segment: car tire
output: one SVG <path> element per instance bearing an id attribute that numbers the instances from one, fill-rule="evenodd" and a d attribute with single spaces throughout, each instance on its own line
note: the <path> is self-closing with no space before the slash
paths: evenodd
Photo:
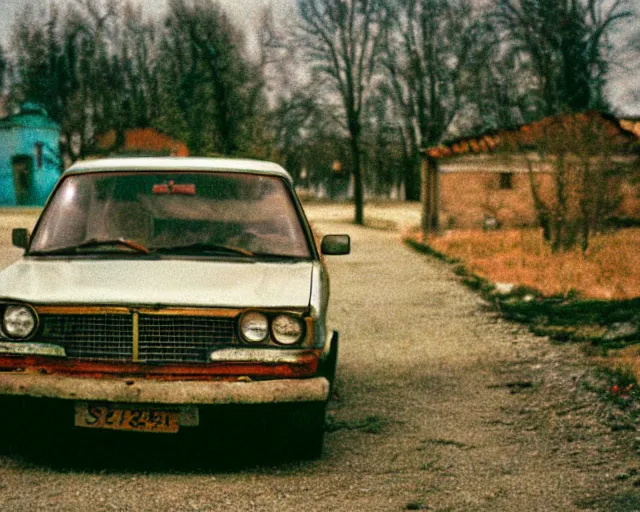
<path id="1" fill-rule="evenodd" d="M 281 431 L 282 435 L 280 445 L 293 458 L 301 460 L 311 460 L 319 458 L 323 454 L 327 406 L 327 402 L 306 403 L 292 404 L 287 413 L 281 417 L 281 421 L 286 422 Z"/>
<path id="2" fill-rule="evenodd" d="M 329 382 L 330 386 L 330 396 L 333 394 L 336 376 L 338 359 L 339 339 L 339 332 L 333 331 L 329 352 L 325 359 L 321 360 L 319 370 L 319 375 L 326 378 Z"/>

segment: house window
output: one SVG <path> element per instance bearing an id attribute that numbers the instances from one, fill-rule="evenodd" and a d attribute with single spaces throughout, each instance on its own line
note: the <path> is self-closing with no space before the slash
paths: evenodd
<path id="1" fill-rule="evenodd" d="M 501 172 L 500 175 L 500 189 L 505 190 L 509 190 L 513 189 L 513 173 L 511 172 Z"/>

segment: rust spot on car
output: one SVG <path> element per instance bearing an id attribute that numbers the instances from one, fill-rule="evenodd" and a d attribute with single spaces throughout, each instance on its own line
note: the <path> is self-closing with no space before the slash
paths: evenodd
<path id="1" fill-rule="evenodd" d="M 141 363 L 128 363 L 87 361 L 68 359 L 56 359 L 34 356 L 0 356 L 0 371 L 18 371 L 26 367 L 30 373 L 42 373 L 79 376 L 98 378 L 137 377 L 153 380 L 236 380 L 240 377 L 247 376 L 254 380 L 260 380 L 278 378 L 305 378 L 314 376 L 317 372 L 321 350 L 311 350 L 298 357 L 296 363 L 284 363 L 268 364 L 257 362 L 242 363 L 236 362 L 219 362 L 203 364 L 175 364 L 157 365 Z"/>
<path id="2" fill-rule="evenodd" d="M 116 307 L 94 306 L 35 306 L 36 311 L 39 315 L 44 314 L 76 314 L 80 315 L 101 314 L 122 314 L 124 315 L 129 314 L 130 310 L 126 307 Z"/>
<path id="3" fill-rule="evenodd" d="M 92 306 L 35 306 L 37 314 L 91 315 L 103 314 L 128 315 L 135 311 L 141 314 L 150 315 L 200 316 L 206 317 L 211 316 L 232 318 L 238 316 L 242 311 L 242 309 L 232 308 L 184 308 L 164 307 L 160 308 L 146 307 L 132 307 Z"/>

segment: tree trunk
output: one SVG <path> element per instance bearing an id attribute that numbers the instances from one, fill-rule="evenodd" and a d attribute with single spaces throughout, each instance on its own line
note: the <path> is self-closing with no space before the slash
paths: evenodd
<path id="1" fill-rule="evenodd" d="M 527 163 L 530 188 L 539 225 L 543 230 L 543 237 L 546 242 L 550 242 L 552 238 L 551 217 L 547 207 L 546 207 L 541 198 L 535 180 L 532 162 L 527 159 Z"/>
<path id="2" fill-rule="evenodd" d="M 565 155 L 561 154 L 557 156 L 557 160 L 554 164 L 555 168 L 556 205 L 553 226 L 553 231 L 552 252 L 555 253 L 566 250 L 570 244 L 568 243 L 571 236 L 570 230 L 567 224 L 567 211 L 568 207 L 566 193 L 566 168 Z"/>
<path id="3" fill-rule="evenodd" d="M 404 199 L 408 201 L 419 201 L 421 197 L 420 166 L 420 156 L 416 150 L 416 144 L 411 135 L 409 129 L 406 130 L 398 126 L 398 132 L 400 136 L 402 145 L 402 170 L 401 181 L 404 185 L 405 193 Z"/>
<path id="4" fill-rule="evenodd" d="M 420 168 L 421 172 L 421 201 L 422 205 L 421 218 L 421 230 L 424 238 L 430 231 L 431 196 L 430 192 L 429 181 L 430 177 L 429 166 L 426 156 L 422 155 L 421 164 Z"/>
<path id="5" fill-rule="evenodd" d="M 439 166 L 437 160 L 433 159 L 429 157 L 428 160 L 431 171 L 432 181 L 431 186 L 432 196 L 431 205 L 432 209 L 431 216 L 431 222 L 430 226 L 433 233 L 438 233 L 440 228 L 439 223 L 440 197 Z"/>
<path id="6" fill-rule="evenodd" d="M 421 176 L 419 160 L 412 156 L 410 156 L 405 160 L 404 173 L 405 197 L 406 201 L 419 201 L 421 198 L 421 183 L 420 176 Z"/>
<path id="7" fill-rule="evenodd" d="M 360 147 L 359 134 L 355 133 L 351 133 L 350 142 L 352 157 L 354 184 L 355 224 L 362 225 L 364 224 L 363 208 L 364 206 L 364 192 L 360 153 Z"/>
<path id="8" fill-rule="evenodd" d="M 421 227 L 423 235 L 430 233 L 437 233 L 439 230 L 439 186 L 438 165 L 436 160 L 426 155 L 422 155 L 421 168 L 421 198 L 422 204 Z"/>

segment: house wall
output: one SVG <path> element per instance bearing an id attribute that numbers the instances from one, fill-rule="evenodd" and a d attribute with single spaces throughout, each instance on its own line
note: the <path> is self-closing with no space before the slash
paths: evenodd
<path id="1" fill-rule="evenodd" d="M 442 172 L 440 176 L 441 200 L 441 226 L 454 228 L 469 228 L 482 227 L 485 219 L 490 216 L 496 218 L 503 226 L 512 226 L 531 225 L 535 224 L 535 214 L 528 175 L 524 173 L 512 174 L 512 189 L 500 189 L 500 173 L 485 171 L 465 171 L 463 172 Z M 545 175 L 543 179 L 548 181 L 551 175 Z"/>
<path id="2" fill-rule="evenodd" d="M 617 214 L 621 217 L 636 219 L 640 219 L 640 171 L 634 176 L 630 176 L 621 183 L 621 202 Z"/>
<path id="3" fill-rule="evenodd" d="M 97 146 L 103 153 L 124 154 L 141 154 L 145 156 L 151 155 L 184 157 L 189 156 L 188 148 L 184 142 L 172 138 L 152 128 L 135 128 L 126 130 L 124 134 L 123 147 L 117 147 L 117 132 L 113 130 L 97 136 Z"/>
<path id="4" fill-rule="evenodd" d="M 17 205 L 14 183 L 14 176 L 12 164 L 13 157 L 17 155 L 24 155 L 31 156 L 34 162 L 33 167 L 31 193 L 29 204 L 34 205 L 43 205 L 58 179 L 60 175 L 58 147 L 59 143 L 59 133 L 54 128 L 14 126 L 9 128 L 0 129 L 0 205 L 7 206 Z M 38 168 L 36 158 L 36 143 L 43 143 L 43 150 L 42 167 Z"/>
<path id="5" fill-rule="evenodd" d="M 484 170 L 475 171 L 467 170 L 449 171 L 445 169 L 440 175 L 441 205 L 441 225 L 445 228 L 482 228 L 486 217 L 495 217 L 503 227 L 533 226 L 537 225 L 528 172 L 512 172 L 512 189 L 500 189 L 500 172 Z M 615 216 L 640 219 L 640 187 L 637 177 L 630 174 L 618 180 L 621 201 Z M 534 174 L 543 198 L 552 198 L 553 176 L 548 172 L 541 171 Z"/>

